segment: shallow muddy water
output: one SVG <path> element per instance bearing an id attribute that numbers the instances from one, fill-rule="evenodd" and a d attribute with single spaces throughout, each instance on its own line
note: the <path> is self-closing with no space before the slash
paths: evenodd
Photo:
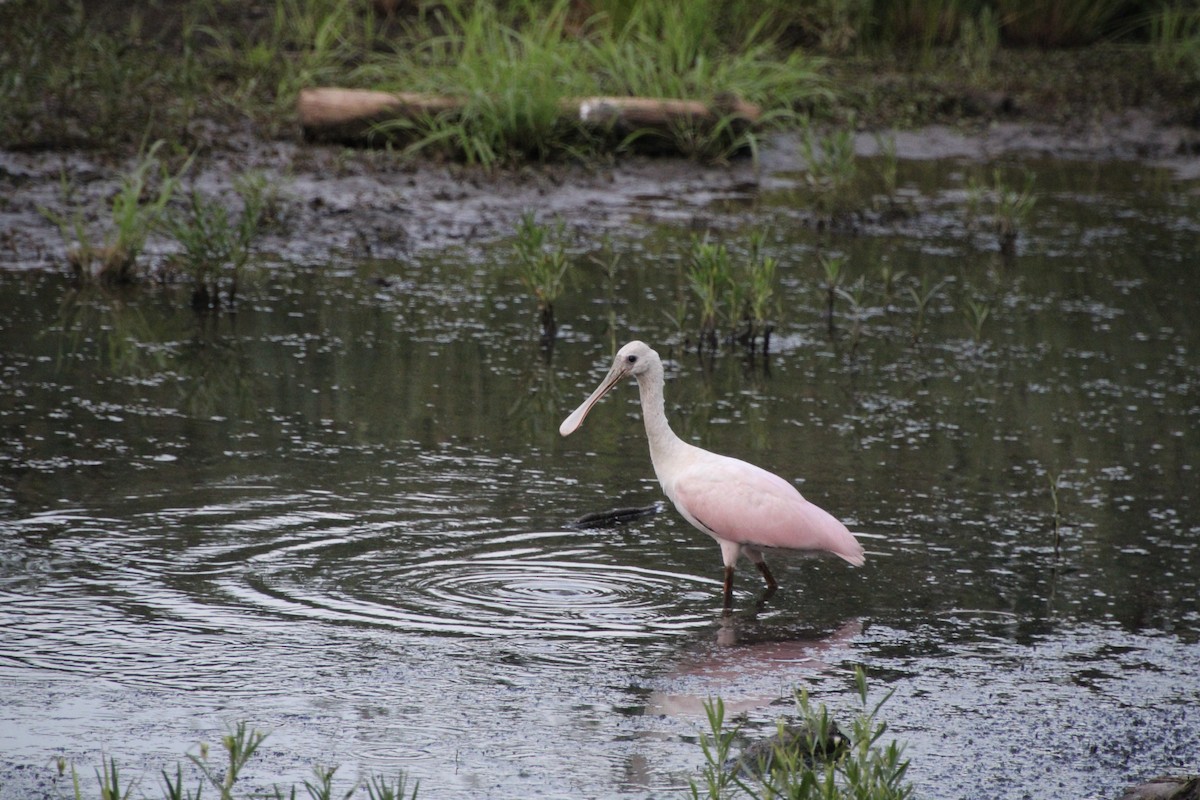
<path id="1" fill-rule="evenodd" d="M 702 764 L 703 701 L 720 695 L 753 737 L 771 729 L 801 687 L 842 715 L 855 709 L 853 666 L 865 666 L 875 696 L 896 690 L 880 715 L 906 747 L 920 798 L 1115 797 L 1127 782 L 1171 771 L 1200 771 L 1200 307 L 1198 189 L 1166 172 L 1132 165 L 1027 161 L 1009 168 L 1036 173 L 1037 211 L 1010 260 L 963 211 L 975 165 L 948 160 L 900 163 L 904 216 L 868 215 L 855 234 L 814 231 L 797 181 L 783 173 L 706 198 L 637 197 L 613 219 L 578 220 L 577 254 L 554 348 L 544 349 L 505 242 L 390 261 L 336 260 L 320 268 L 279 265 L 258 275 L 235 314 L 197 318 L 182 293 L 78 291 L 55 274 L 0 273 L 0 529 L 0 798 L 55 795 L 53 758 L 64 754 L 88 781 L 106 753 L 157 796 L 157 774 L 240 720 L 271 734 L 244 779 L 261 787 L 307 779 L 314 764 L 341 765 L 340 778 L 407 770 L 424 798 L 683 797 Z M 754 570 L 741 569 L 734 615 L 720 615 L 720 550 L 669 510 L 619 527 L 575 529 L 578 515 L 659 500 L 632 386 L 608 396 L 569 440 L 556 426 L 597 383 L 615 346 L 635 337 L 654 344 L 668 361 L 667 412 L 681 437 L 775 470 L 862 535 L 869 559 L 861 570 L 831 560 L 775 559 L 782 590 L 760 607 Z M 749 230 L 769 224 L 768 252 L 780 259 L 781 316 L 766 360 L 731 346 L 700 359 L 673 319 L 689 237 L 704 225 L 742 254 Z M 859 307 L 839 297 L 832 332 L 824 319 L 818 253 L 845 254 Z M 621 259 L 612 280 L 588 257 L 601 253 L 592 225 L 609 230 Z M 913 298 L 936 285 L 921 321 Z M 880 267 L 898 275 L 889 292 Z"/>

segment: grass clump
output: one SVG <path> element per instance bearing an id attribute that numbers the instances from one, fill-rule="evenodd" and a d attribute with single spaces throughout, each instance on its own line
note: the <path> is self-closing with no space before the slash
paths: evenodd
<path id="1" fill-rule="evenodd" d="M 725 310 L 729 289 L 733 282 L 732 260 L 724 244 L 710 242 L 706 239 L 693 239 L 689 261 L 688 279 L 693 292 L 700 304 L 699 334 L 701 346 L 707 345 L 715 349 L 718 342 L 717 333 L 719 318 Z"/>
<path id="2" fill-rule="evenodd" d="M 743 344 L 754 350 L 757 342 L 761 340 L 762 350 L 765 354 L 769 348 L 770 336 L 774 328 L 772 317 L 779 308 L 774 300 L 778 261 L 774 257 L 765 255 L 763 251 L 766 238 L 766 231 L 756 231 L 750 235 L 750 253 L 743 270 L 743 279 L 746 287 L 743 316 L 746 326 L 744 333 L 739 337 Z"/>
<path id="3" fill-rule="evenodd" d="M 262 175 L 244 175 L 235 180 L 235 191 L 242 203 L 241 213 L 234 217 L 221 198 L 206 198 L 194 188 L 185 208 L 168 213 L 163 218 L 162 226 L 183 248 L 174 261 L 192 283 L 191 306 L 197 310 L 221 308 L 223 290 L 226 305 L 232 307 L 235 303 L 243 269 L 250 256 L 253 243 L 262 230 L 268 203 L 268 183 Z"/>
<path id="4" fill-rule="evenodd" d="M 560 219 L 553 227 L 539 224 L 532 212 L 527 212 L 520 220 L 514 245 L 514 252 L 520 280 L 536 301 L 544 339 L 549 340 L 555 336 L 557 329 L 554 310 L 554 304 L 562 294 L 569 261 L 566 249 L 566 224 Z"/>
<path id="5" fill-rule="evenodd" d="M 733 97 L 760 106 L 765 112 L 761 125 L 794 123 L 801 118 L 798 110 L 830 97 L 820 73 L 822 62 L 798 50 L 784 51 L 773 31 L 775 16 L 763 10 L 749 16 L 751 23 L 744 29 L 723 18 L 730 10 L 729 4 L 713 0 L 690 2 L 639 3 L 622 26 L 612 26 L 586 42 L 586 52 L 600 78 L 603 93 L 660 98 L 686 98 L 706 100 L 721 115 L 713 126 L 680 125 L 669 134 L 672 148 L 702 159 L 721 160 L 743 149 L 756 150 L 755 133 L 729 104 Z M 740 28 L 740 38 L 734 41 L 721 40 L 721 31 Z M 642 131 L 633 133 L 631 138 L 658 134 Z"/>
<path id="6" fill-rule="evenodd" d="M 450 2 L 418 16 L 392 54 L 373 60 L 357 72 L 360 78 L 380 87 L 458 97 L 462 105 L 447 111 L 387 124 L 381 129 L 410 138 L 409 152 L 438 152 L 490 167 L 523 160 L 543 161 L 566 156 L 592 156 L 613 145 L 620 151 L 648 139 L 664 139 L 671 149 L 702 159 L 719 160 L 754 145 L 754 136 L 733 98 L 762 105 L 766 124 L 788 118 L 823 92 L 816 61 L 798 51 L 784 54 L 768 31 L 766 14 L 731 46 L 719 36 L 726 3 L 708 0 L 637 4 L 626 10 L 579 20 L 569 0 L 557 0 L 548 9 L 529 0 L 505 4 Z M 667 130 L 635 124 L 598 133 L 584 126 L 574 110 L 579 98 L 616 95 L 701 100 L 715 110 L 711 121 L 684 120 Z"/>
<path id="7" fill-rule="evenodd" d="M 1001 169 L 997 167 L 993 171 L 990 185 L 979 182 L 973 176 L 968 182 L 968 209 L 972 218 L 981 212 L 990 217 L 992 227 L 997 237 L 1001 253 L 1006 256 L 1015 255 L 1015 246 L 1019 231 L 1028 223 L 1036 204 L 1036 196 L 1033 190 L 1034 174 L 1026 171 L 1023 189 L 1017 189 L 1008 184 Z"/>
<path id="8" fill-rule="evenodd" d="M 725 244 L 710 241 L 706 238 L 693 238 L 688 260 L 687 281 L 699 306 L 699 346 L 715 349 L 721 339 L 738 342 L 752 352 L 761 344 L 762 352 L 767 352 L 774 325 L 773 317 L 778 310 L 775 298 L 777 259 L 764 253 L 766 231 L 758 230 L 749 235 L 749 250 L 745 258 L 735 259 Z M 723 328 L 728 331 L 727 337 L 718 333 Z"/>
<path id="9" fill-rule="evenodd" d="M 382 86 L 461 98 L 461 108 L 412 120 L 401 120 L 382 126 L 382 131 L 410 136 L 409 152 L 436 152 L 488 167 L 524 160 L 541 161 L 574 148 L 580 132 L 561 111 L 564 99 L 573 94 L 591 93 L 594 84 L 578 62 L 578 45 L 563 34 L 568 2 L 558 2 L 547 12 L 537 13 L 531 4 L 518 4 L 507 11 L 493 3 L 450 3 L 435 9 L 412 24 L 404 44 L 365 71 Z"/>
<path id="10" fill-rule="evenodd" d="M 273 800 L 294 800 L 299 796 L 295 785 L 286 790 L 274 785 L 270 793 L 256 792 L 239 782 L 245 769 L 269 734 L 249 728 L 241 721 L 221 738 L 221 746 L 226 762 L 220 766 L 209 759 L 209 745 L 199 744 L 198 753 L 189 753 L 187 758 L 198 774 L 194 791 L 187 787 L 182 764 L 177 764 L 173 774 L 165 770 L 161 772 L 161 797 L 165 800 L 198 800 L 202 797 L 214 797 L 218 800 L 249 800 L 253 798 L 269 798 Z M 365 795 L 368 800 L 416 800 L 420 782 L 415 782 L 409 792 L 407 775 L 402 772 L 392 779 L 377 775 L 355 782 L 348 790 L 334 789 L 334 777 L 338 768 L 318 766 L 314 767 L 313 779 L 301 782 L 309 800 L 348 800 L 352 797 Z M 128 800 L 139 785 L 137 780 L 130 784 L 124 784 L 115 758 L 110 757 L 102 762 L 102 770 L 96 770 L 98 797 L 102 800 Z M 74 766 L 59 757 L 57 764 L 59 776 L 64 777 L 69 770 L 73 800 L 82 800 L 86 797 L 78 774 Z M 148 797 L 143 790 L 137 797 Z"/>
<path id="11" fill-rule="evenodd" d="M 801 140 L 801 153 L 807 169 L 807 180 L 815 195 L 814 204 L 820 223 L 834 225 L 848 219 L 858 206 L 855 189 L 855 182 L 858 170 L 853 130 L 847 128 L 831 131 L 823 135 L 817 134 L 807 125 Z"/>
<path id="12" fill-rule="evenodd" d="M 67 261 L 77 278 L 84 280 L 96 279 L 109 284 L 130 283 L 138 277 L 138 261 L 149 235 L 159 223 L 179 184 L 181 175 L 190 167 L 190 158 L 176 174 L 170 173 L 167 163 L 159 154 L 165 144 L 161 139 L 143 151 L 132 170 L 122 177 L 119 189 L 111 201 L 109 211 L 109 224 L 99 242 L 89 233 L 84 210 L 77 208 L 69 217 L 44 208 L 39 209 L 42 215 L 57 225 L 68 244 Z"/>
<path id="13" fill-rule="evenodd" d="M 1149 36 L 1154 67 L 1163 75 L 1181 75 L 1193 83 L 1200 82 L 1200 8 L 1171 3 L 1149 16 Z"/>
<path id="14" fill-rule="evenodd" d="M 718 699 L 705 705 L 710 730 L 701 734 L 700 743 L 705 759 L 701 782 L 691 781 L 692 799 L 724 800 L 743 796 L 756 800 L 908 800 L 915 790 L 905 778 L 909 763 L 897 741 L 884 742 L 888 727 L 878 717 L 891 692 L 871 706 L 864 671 L 855 670 L 860 710 L 853 720 L 847 735 L 843 735 L 824 704 L 814 705 L 804 690 L 795 693 L 796 725 L 778 724 L 777 734 L 762 745 L 754 745 L 744 750 L 740 758 L 733 758 L 733 747 L 740 731 L 725 725 L 723 702 Z"/>

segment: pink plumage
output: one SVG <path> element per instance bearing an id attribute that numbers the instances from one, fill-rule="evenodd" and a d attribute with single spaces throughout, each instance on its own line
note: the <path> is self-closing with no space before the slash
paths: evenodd
<path id="1" fill-rule="evenodd" d="M 608 374 L 598 387 L 559 427 L 563 437 L 575 432 L 596 402 L 629 375 L 638 381 L 644 421 L 654 469 L 662 487 L 681 515 L 697 528 L 714 537 L 721 546 L 725 566 L 724 607 L 731 608 L 733 573 L 739 555 L 748 557 L 763 575 L 770 593 L 778 586 L 764 559 L 762 549 L 785 549 L 832 553 L 859 567 L 865 562 L 863 546 L 843 524 L 827 512 L 803 498 L 799 491 L 784 479 L 747 462 L 706 451 L 679 439 L 670 428 L 665 415 L 663 396 L 664 373 L 658 354 L 642 342 L 634 341 L 620 349 Z"/>
<path id="2" fill-rule="evenodd" d="M 778 476 L 744 461 L 707 452 L 697 448 L 694 463 L 664 483 L 664 489 L 682 515 L 695 525 L 717 538 L 755 547 L 819 551 L 828 551 L 857 566 L 864 564 L 863 548 L 847 528 L 829 513 L 805 499 L 796 488 Z"/>

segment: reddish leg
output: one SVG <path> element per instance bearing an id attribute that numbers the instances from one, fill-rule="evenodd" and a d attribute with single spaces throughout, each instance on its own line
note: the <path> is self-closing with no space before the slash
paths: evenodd
<path id="1" fill-rule="evenodd" d="M 733 589 L 734 567 L 726 565 L 724 579 L 724 610 L 728 611 L 732 608 L 733 600 Z"/>
<path id="2" fill-rule="evenodd" d="M 768 592 L 773 592 L 779 587 L 765 561 L 757 561 L 756 565 L 758 569 L 763 576 L 766 582 Z"/>
<path id="3" fill-rule="evenodd" d="M 772 574 L 764 561 L 760 561 L 755 563 L 766 582 L 767 587 L 759 601 L 761 603 L 767 601 L 773 596 L 777 589 L 778 585 Z"/>

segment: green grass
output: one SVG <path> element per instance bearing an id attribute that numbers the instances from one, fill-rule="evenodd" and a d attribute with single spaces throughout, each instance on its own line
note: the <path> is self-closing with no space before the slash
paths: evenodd
<path id="1" fill-rule="evenodd" d="M 861 204 L 858 196 L 856 179 L 858 172 L 853 130 L 847 127 L 834 130 L 824 134 L 817 134 L 810 125 L 805 127 L 801 140 L 801 152 L 807 172 L 807 181 L 814 194 L 813 203 L 821 222 L 832 225 L 843 222 L 857 210 Z"/>
<path id="2" fill-rule="evenodd" d="M 855 671 L 860 707 L 844 737 L 824 704 L 814 704 L 804 690 L 794 693 L 796 724 L 787 726 L 780 720 L 776 736 L 767 742 L 769 748 L 749 747 L 739 759 L 732 752 L 740 731 L 726 726 L 723 702 L 718 698 L 705 705 L 710 729 L 701 733 L 700 744 L 705 760 L 700 781 L 691 781 L 692 800 L 731 800 L 742 796 L 757 800 L 907 800 L 915 791 L 906 778 L 909 761 L 903 757 L 903 747 L 894 740 L 885 742 L 888 727 L 879 716 L 891 693 L 872 705 L 862 668 Z"/>
<path id="3" fill-rule="evenodd" d="M 1175 3 L 1165 6 L 1150 15 L 1148 24 L 1154 66 L 1163 75 L 1182 75 L 1190 82 L 1200 82 L 1200 8 Z"/>
<path id="4" fill-rule="evenodd" d="M 181 83 L 179 60 L 165 57 L 153 47 L 140 47 L 152 34 L 145 29 L 143 17 L 135 10 L 123 19 L 123 26 L 114 30 L 106 29 L 95 16 L 89 16 L 81 2 L 54 3 L 31 0 L 0 4 L 0 73 L 0 142 L 26 147 L 65 146 L 88 143 L 129 145 L 145 138 L 164 138 L 163 119 L 169 127 L 178 122 L 174 106 L 167 98 L 172 86 Z M 150 124 L 156 115 L 161 124 Z"/>
<path id="5" fill-rule="evenodd" d="M 581 23 L 571 16 L 572 3 L 560 0 L 547 7 L 525 0 L 501 8 L 494 4 L 453 2 L 438 7 L 409 24 L 405 44 L 361 67 L 357 79 L 382 88 L 455 96 L 464 102 L 461 110 L 388 124 L 383 131 L 408 140 L 408 152 L 435 152 L 490 167 L 525 160 L 542 161 L 565 157 L 591 156 L 608 149 L 625 150 L 647 137 L 665 138 L 669 149 L 702 159 L 721 160 L 740 150 L 755 148 L 754 134 L 725 100 L 733 96 L 764 107 L 764 125 L 779 124 L 795 115 L 797 108 L 826 92 L 817 71 L 818 62 L 799 51 L 784 54 L 767 35 L 767 17 L 748 29 L 743 40 L 728 46 L 718 35 L 717 21 L 725 4 L 710 0 L 641 3 L 616 18 L 600 14 Z M 586 129 L 569 111 L 571 98 L 620 95 L 701 100 L 718 110 L 716 121 L 708 125 L 682 123 L 665 132 L 643 127 L 609 136 Z"/>
<path id="6" fill-rule="evenodd" d="M 834 316 L 836 301 L 841 292 L 841 288 L 846 279 L 846 259 L 844 255 L 838 254 L 825 255 L 820 253 L 818 259 L 822 272 L 822 280 L 821 287 L 825 294 L 826 304 L 825 313 L 828 330 L 832 333 L 835 327 Z"/>
<path id="7" fill-rule="evenodd" d="M 566 249 L 567 240 L 565 223 L 560 219 L 552 226 L 543 225 L 537 222 L 533 212 L 526 212 L 519 222 L 513 248 L 519 279 L 535 300 L 544 337 L 552 339 L 557 329 L 554 307 L 564 288 L 564 280 L 570 263 Z"/>
<path id="8" fill-rule="evenodd" d="M 704 238 L 694 238 L 688 262 L 688 281 L 700 306 L 699 335 L 700 344 L 715 348 L 718 342 L 718 328 L 729 302 L 728 294 L 733 281 L 733 270 L 731 257 L 725 244 L 711 242 Z"/>
<path id="9" fill-rule="evenodd" d="M 886 739 L 888 729 L 880 714 L 891 693 L 872 703 L 862 668 L 854 673 L 859 706 L 846 729 L 839 728 L 826 705 L 813 703 L 805 691 L 795 692 L 795 724 L 786 726 L 781 719 L 776 737 L 735 755 L 734 749 L 741 736 L 740 728 L 727 726 L 723 702 L 718 698 L 706 704 L 709 727 L 699 739 L 704 761 L 699 780 L 690 781 L 692 799 L 725 800 L 743 796 L 756 800 L 791 798 L 798 800 L 907 800 L 914 791 L 906 779 L 908 762 L 898 741 Z M 215 748 L 203 742 L 181 762 L 158 773 L 158 795 L 145 775 L 129 779 L 114 757 L 105 757 L 95 773 L 94 793 L 87 789 L 92 783 L 81 777 L 75 765 L 61 757 L 56 760 L 59 779 L 69 779 L 68 793 L 75 800 L 96 797 L 102 800 L 160 797 L 164 800 L 249 800 L 253 798 L 338 800 L 417 800 L 420 784 L 401 772 L 394 776 L 371 775 L 349 783 L 338 780 L 338 768 L 318 764 L 300 786 L 274 786 L 265 793 L 247 784 L 255 758 L 268 735 L 241 722 L 227 730 Z"/>
<path id="10" fill-rule="evenodd" d="M 260 233 L 265 221 L 269 199 L 269 187 L 262 175 L 246 174 L 235 180 L 235 190 L 243 206 L 236 217 L 231 214 L 223 197 L 206 197 L 193 188 L 185 208 L 171 210 L 162 216 L 162 228 L 180 244 L 181 250 L 174 261 L 192 283 L 192 307 L 197 310 L 221 308 L 223 294 L 225 305 L 232 307 L 235 303 L 244 267 L 251 254 L 253 243 Z"/>
<path id="11" fill-rule="evenodd" d="M 745 286 L 742 316 L 746 323 L 746 330 L 739 339 L 753 351 L 760 340 L 765 354 L 769 349 L 770 336 L 774 328 L 773 317 L 778 314 L 778 304 L 775 299 L 776 275 L 779 265 L 777 259 L 763 253 L 767 236 L 765 229 L 751 232 L 749 239 L 749 256 L 741 270 L 741 280 Z"/>
<path id="12" fill-rule="evenodd" d="M 1003 170 L 996 166 L 992 171 L 990 184 L 983 183 L 973 176 L 968 179 L 968 192 L 967 205 L 969 217 L 982 216 L 989 220 L 991 226 L 997 237 L 1001 253 L 1009 257 L 1015 253 L 1015 243 L 1020 230 L 1027 225 L 1036 206 L 1037 197 L 1033 190 L 1035 175 L 1031 172 L 1025 171 L 1023 189 L 1013 188 L 1006 179 Z"/>
<path id="13" fill-rule="evenodd" d="M 77 207 L 68 217 L 43 207 L 39 211 L 58 226 L 68 246 L 67 260 L 79 280 L 96 279 L 108 284 L 129 283 L 139 278 L 142 271 L 139 259 L 148 237 L 159 223 L 179 184 L 180 177 L 191 165 L 190 157 L 176 174 L 171 174 L 166 160 L 160 154 L 165 142 L 159 140 L 143 150 L 133 168 L 121 178 L 120 188 L 110 203 L 107 226 L 98 242 L 90 232 L 86 219 L 88 209 Z M 72 187 L 64 184 L 64 193 L 70 195 Z"/>
<path id="14" fill-rule="evenodd" d="M 597 0 L 588 6 L 566 0 L 408 4 L 392 19 L 377 18 L 370 4 L 330 0 L 207 0 L 95 5 L 76 0 L 8 0 L 0 8 L 0 147 L 34 149 L 79 146 L 128 151 L 160 138 L 191 151 L 221 144 L 204 119 L 235 126 L 250 121 L 264 136 L 297 136 L 295 104 L 298 89 L 319 84 L 453 93 L 464 101 L 464 112 L 412 121 L 403 133 L 411 155 L 437 155 L 492 166 L 574 157 L 594 158 L 659 139 L 671 150 L 714 161 L 755 148 L 758 136 L 721 102 L 734 95 L 763 107 L 766 127 L 796 127 L 810 114 L 844 120 L 854 113 L 865 124 L 919 124 L 969 112 L 972 92 L 1005 91 L 1032 117 L 1077 116 L 1083 110 L 1146 103 L 1185 118 L 1197 109 L 1195 86 L 1200 79 L 1200 25 L 1195 4 L 1165 0 L 990 0 L 822 0 L 801 4 L 777 0 L 667 0 L 661 3 Z M 699 99 L 719 108 L 715 124 L 682 124 L 664 133 L 633 129 L 610 138 L 586 131 L 561 110 L 562 99 L 596 93 Z M 1061 49 L 1067 43 L 1098 45 L 1096 53 Z M 1115 56 L 1124 66 L 1118 75 L 1109 68 Z"/>
<path id="15" fill-rule="evenodd" d="M 188 784 L 182 764 L 177 764 L 173 773 L 166 770 L 161 771 L 160 795 L 165 800 L 198 800 L 205 796 L 218 800 L 289 799 L 306 796 L 310 800 L 349 800 L 353 797 L 365 797 L 369 800 L 416 800 L 420 783 L 414 781 L 410 791 L 407 775 L 401 772 L 392 778 L 375 774 L 354 782 L 347 788 L 334 783 L 338 767 L 314 766 L 312 779 L 302 781 L 304 795 L 299 794 L 297 785 L 285 788 L 275 785 L 267 795 L 252 789 L 242 781 L 243 774 L 268 734 L 248 728 L 245 723 L 239 723 L 221 737 L 220 750 L 224 754 L 223 764 L 211 758 L 210 747 L 203 743 L 187 756 L 195 775 L 194 791 Z M 102 768 L 96 771 L 96 794 L 88 793 L 74 765 L 59 757 L 57 763 L 59 776 L 64 778 L 70 773 L 72 800 L 96 797 L 100 800 L 125 800 L 150 797 L 141 780 L 125 781 L 114 757 L 102 758 Z"/>
<path id="16" fill-rule="evenodd" d="M 748 234 L 748 251 L 745 256 L 735 257 L 725 243 L 710 241 L 708 237 L 694 237 L 687 258 L 686 282 L 699 306 L 698 337 L 701 347 L 716 348 L 721 341 L 738 342 L 753 353 L 761 346 L 762 352 L 767 352 L 775 317 L 779 311 L 776 297 L 778 260 L 764 253 L 767 231 L 759 229 Z M 680 303 L 672 318 L 681 329 L 687 309 L 687 303 Z"/>
<path id="17" fill-rule="evenodd" d="M 993 308 L 987 300 L 978 300 L 968 297 L 964 302 L 962 309 L 965 321 L 972 334 L 974 340 L 977 344 L 981 342 L 984 326 L 991 314 Z"/>
<path id="18" fill-rule="evenodd" d="M 592 93 L 595 84 L 578 62 L 578 45 L 563 35 L 566 2 L 558 2 L 548 13 L 518 23 L 519 12 L 505 13 L 492 3 L 467 4 L 453 3 L 439 7 L 411 25 L 404 44 L 360 71 L 373 86 L 459 97 L 464 103 L 462 110 L 415 120 L 400 120 L 382 130 L 409 139 L 408 153 L 436 152 L 488 167 L 525 160 L 542 161 L 574 149 L 582 132 L 562 114 L 562 101 L 568 96 Z"/>

